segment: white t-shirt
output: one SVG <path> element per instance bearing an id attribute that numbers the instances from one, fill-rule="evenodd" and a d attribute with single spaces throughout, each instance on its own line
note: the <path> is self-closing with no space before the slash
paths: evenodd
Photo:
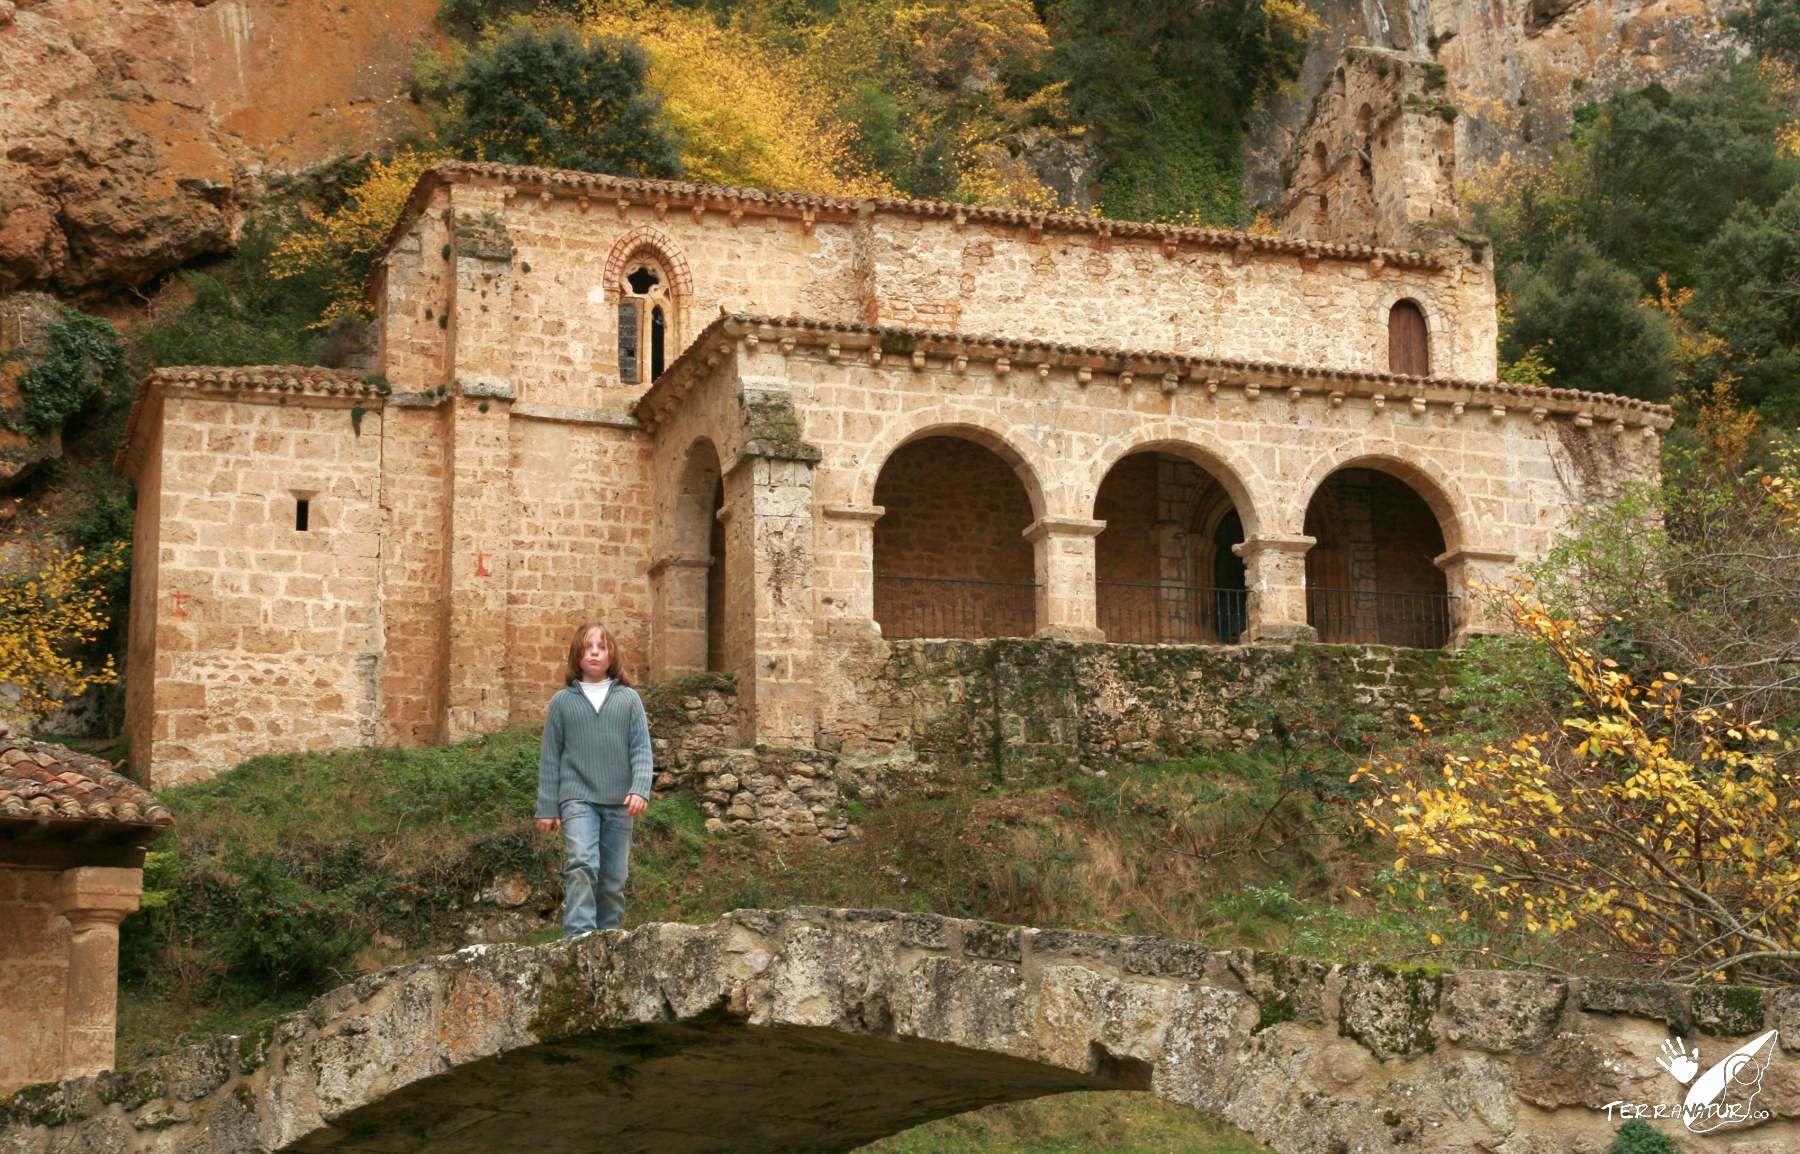
<path id="1" fill-rule="evenodd" d="M 598 682 L 579 681 L 578 685 L 594 711 L 598 713 L 614 680 L 610 678 L 605 678 Z"/>

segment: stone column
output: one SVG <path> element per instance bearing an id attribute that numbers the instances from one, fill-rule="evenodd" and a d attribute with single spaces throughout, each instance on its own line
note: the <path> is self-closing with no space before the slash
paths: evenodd
<path id="1" fill-rule="evenodd" d="M 727 533 L 727 579 L 735 626 L 746 643 L 735 647 L 745 743 L 781 746 L 811 746 L 817 709 L 813 664 L 815 624 L 814 549 L 811 472 L 817 451 L 813 458 L 769 455 L 740 456 L 726 474 L 724 519 Z"/>
<path id="2" fill-rule="evenodd" d="M 1024 529 L 1023 536 L 1034 545 L 1035 574 L 1038 587 L 1036 594 L 1036 637 L 1087 642 L 1105 639 L 1097 626 L 1095 538 L 1105 527 L 1105 521 L 1077 518 L 1043 517 Z"/>
<path id="3" fill-rule="evenodd" d="M 449 525 L 445 571 L 447 623 L 445 674 L 445 739 L 452 742 L 502 728 L 509 722 L 507 600 L 514 515 L 508 423 L 513 391 L 501 381 L 459 381 L 450 402 Z"/>
<path id="4" fill-rule="evenodd" d="M 453 741 L 503 728 L 510 719 L 507 608 L 514 520 L 511 452 L 508 425 L 516 391 L 509 379 L 514 370 L 513 245 L 506 226 L 506 194 L 494 188 L 458 184 L 451 189 L 451 243 L 455 282 L 449 331 L 452 350 L 445 575 L 446 636 L 444 739 Z"/>
<path id="5" fill-rule="evenodd" d="M 708 576 L 714 560 L 709 556 L 670 554 L 653 561 L 648 569 L 652 598 L 651 679 L 658 680 L 683 677 L 706 672 L 708 652 Z"/>
<path id="6" fill-rule="evenodd" d="M 1307 623 L 1305 568 L 1305 555 L 1317 541 L 1311 536 L 1292 534 L 1263 534 L 1233 546 L 1233 551 L 1245 561 L 1248 602 L 1248 627 L 1244 635 L 1246 641 L 1292 642 L 1317 640 L 1316 630 Z"/>
<path id="7" fill-rule="evenodd" d="M 113 1067 L 116 1029 L 119 923 L 138 907 L 142 888 L 142 870 L 125 868 L 78 867 L 61 872 L 58 889 L 58 912 L 68 920 L 71 929 L 64 1015 L 63 1079 L 90 1075 Z"/>
<path id="8" fill-rule="evenodd" d="M 1499 595 L 1512 574 L 1516 555 L 1509 551 L 1464 547 L 1451 550 L 1435 558 L 1434 563 L 1445 573 L 1448 592 L 1455 600 L 1457 616 L 1453 623 L 1452 647 L 1459 647 L 1473 636 L 1508 634 L 1514 630 Z"/>
<path id="9" fill-rule="evenodd" d="M 824 522 L 816 573 L 820 618 L 827 633 L 840 636 L 880 637 L 880 631 L 874 615 L 873 526 L 886 513 L 883 506 L 830 505 L 822 507 Z"/>

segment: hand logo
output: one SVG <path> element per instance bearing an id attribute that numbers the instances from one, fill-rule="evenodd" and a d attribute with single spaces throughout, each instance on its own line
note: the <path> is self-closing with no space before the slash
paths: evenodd
<path id="1" fill-rule="evenodd" d="M 1657 1064 L 1683 1085 L 1690 1083 L 1699 1071 L 1700 1050 L 1697 1046 L 1693 1048 L 1691 1055 L 1682 1051 L 1684 1040 L 1678 1036 L 1671 1041 L 1666 1039 L 1662 1044 L 1663 1057 L 1657 1059 Z"/>

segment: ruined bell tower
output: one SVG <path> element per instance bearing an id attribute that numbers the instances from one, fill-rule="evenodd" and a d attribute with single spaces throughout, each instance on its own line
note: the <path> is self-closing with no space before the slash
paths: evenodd
<path id="1" fill-rule="evenodd" d="M 1326 86 L 1320 92 L 1284 166 L 1284 191 L 1277 218 L 1283 232 L 1317 242 L 1431 250 L 1450 242 L 1456 227 L 1454 105 L 1450 102 L 1444 68 L 1430 61 L 1382 48 L 1354 47 L 1347 49 Z"/>

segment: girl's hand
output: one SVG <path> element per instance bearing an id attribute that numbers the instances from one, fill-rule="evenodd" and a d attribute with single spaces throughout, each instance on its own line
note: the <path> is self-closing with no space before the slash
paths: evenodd
<path id="1" fill-rule="evenodd" d="M 629 815 L 634 817 L 639 816 L 646 812 L 649 804 L 646 798 L 636 794 L 629 794 L 625 800 L 626 809 Z"/>
<path id="2" fill-rule="evenodd" d="M 561 822 L 559 818 L 536 818 L 535 823 L 537 830 L 542 833 L 552 833 L 560 830 Z"/>

